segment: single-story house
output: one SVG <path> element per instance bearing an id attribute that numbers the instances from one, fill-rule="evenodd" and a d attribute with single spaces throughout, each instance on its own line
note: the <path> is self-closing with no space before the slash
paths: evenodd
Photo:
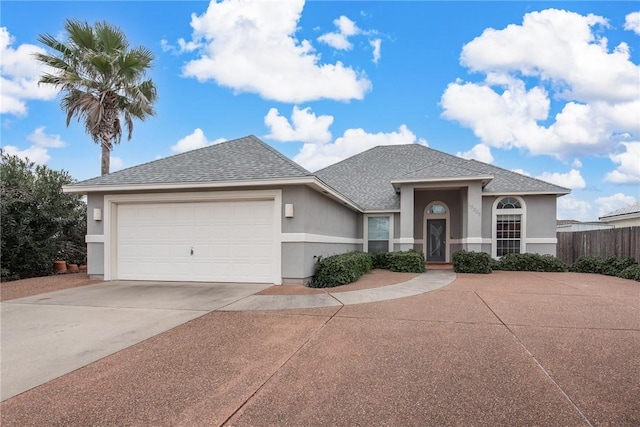
<path id="1" fill-rule="evenodd" d="M 625 227 L 640 226 L 640 201 L 630 205 L 616 210 L 599 217 L 600 221 L 608 224 L 616 228 Z"/>
<path id="2" fill-rule="evenodd" d="M 450 262 L 452 254 L 461 249 L 484 251 L 495 257 L 514 252 L 556 253 L 556 197 L 569 193 L 568 189 L 474 160 L 467 160 L 417 144 L 376 147 L 313 173 L 308 171 L 254 136 L 242 138 L 161 159 L 67 186 L 64 191 L 88 195 L 88 274 L 106 279 L 275 283 L 302 283 L 313 275 L 316 260 L 323 256 L 350 251 L 393 251 L 413 249 L 424 252 L 425 262 Z"/>

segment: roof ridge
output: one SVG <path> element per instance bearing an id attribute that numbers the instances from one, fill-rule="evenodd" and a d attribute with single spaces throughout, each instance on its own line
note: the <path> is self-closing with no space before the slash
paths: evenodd
<path id="1" fill-rule="evenodd" d="M 313 175 L 313 173 L 308 170 L 288 157 L 284 155 L 274 148 L 260 139 L 256 135 L 250 134 L 240 139 L 247 138 L 251 139 L 262 145 L 280 158 L 288 163 L 293 166 L 302 171 L 307 175 Z"/>

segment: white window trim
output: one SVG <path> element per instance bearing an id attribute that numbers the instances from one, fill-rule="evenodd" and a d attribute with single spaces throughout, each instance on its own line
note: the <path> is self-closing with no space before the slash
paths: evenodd
<path id="1" fill-rule="evenodd" d="M 104 196 L 104 234 L 105 238 L 104 247 L 104 281 L 117 279 L 118 275 L 117 268 L 117 246 L 116 242 L 117 234 L 117 209 L 119 204 L 190 202 L 236 201 L 255 200 L 274 200 L 274 222 L 273 237 L 274 265 L 273 284 L 282 284 L 282 252 L 281 248 L 282 230 L 282 190 L 255 190 L 252 191 L 191 192 L 171 193 L 117 194 L 108 194 Z"/>
<path id="2" fill-rule="evenodd" d="M 426 224 L 428 219 L 446 219 L 445 228 L 446 232 L 445 239 L 445 262 L 450 262 L 450 247 L 451 239 L 449 239 L 450 231 L 450 210 L 447 204 L 441 201 L 432 201 L 425 207 L 423 215 L 423 252 L 426 262 L 427 258 L 428 231 Z M 443 214 L 430 214 L 428 209 L 437 204 L 444 206 L 447 212 Z"/>
<path id="3" fill-rule="evenodd" d="M 368 252 L 368 219 L 372 217 L 385 217 L 389 218 L 389 243 L 388 252 L 393 252 L 394 246 L 394 214 L 365 214 L 363 217 L 363 252 Z"/>
<path id="4" fill-rule="evenodd" d="M 497 258 L 497 216 L 500 214 L 507 215 L 511 214 L 516 215 L 521 215 L 521 224 L 520 247 L 520 253 L 526 253 L 526 230 L 527 226 L 526 203 L 522 197 L 514 195 L 503 195 L 498 197 L 497 197 L 492 206 L 492 230 L 491 249 L 493 258 Z M 500 201 L 508 197 L 516 199 L 520 202 L 521 208 L 517 209 L 502 209 L 498 210 L 497 206 Z"/>

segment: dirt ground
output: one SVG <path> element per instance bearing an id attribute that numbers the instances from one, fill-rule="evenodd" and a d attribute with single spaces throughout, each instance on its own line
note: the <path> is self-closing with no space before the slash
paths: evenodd
<path id="1" fill-rule="evenodd" d="M 103 282 L 99 280 L 90 279 L 86 273 L 68 273 L 49 276 L 32 278 L 7 282 L 0 283 L 0 301 L 4 301 L 31 296 L 43 293 Z"/>

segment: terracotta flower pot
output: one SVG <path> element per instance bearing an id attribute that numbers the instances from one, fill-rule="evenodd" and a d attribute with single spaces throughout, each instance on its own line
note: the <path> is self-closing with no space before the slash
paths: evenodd
<path id="1" fill-rule="evenodd" d="M 87 265 L 79 265 L 78 268 L 80 272 L 86 272 L 87 270 Z"/>
<path id="2" fill-rule="evenodd" d="M 60 274 L 67 273 L 67 265 L 65 261 L 54 261 L 54 273 L 56 274 Z"/>
<path id="3" fill-rule="evenodd" d="M 68 272 L 71 273 L 78 273 L 79 271 L 79 269 L 77 264 L 69 264 L 68 267 Z"/>

